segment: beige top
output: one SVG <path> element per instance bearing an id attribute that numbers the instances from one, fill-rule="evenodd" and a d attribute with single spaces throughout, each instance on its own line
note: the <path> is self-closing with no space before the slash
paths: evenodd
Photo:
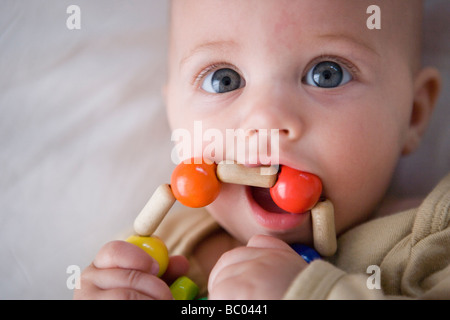
<path id="1" fill-rule="evenodd" d="M 286 293 L 284 299 L 401 299 L 408 298 L 431 299 L 450 299 L 450 173 L 428 196 L 418 208 L 372 220 L 358 226 L 341 235 L 338 239 L 338 250 L 334 256 L 326 260 L 317 260 L 313 262 L 297 276 Z M 189 209 L 171 213 L 157 231 L 157 235 L 163 238 L 172 254 L 182 254 L 189 258 L 191 263 L 190 276 L 201 288 L 202 294 L 206 294 L 207 276 L 203 274 L 191 254 L 197 243 L 220 228 L 205 210 Z M 379 281 L 380 289 L 376 286 Z"/>

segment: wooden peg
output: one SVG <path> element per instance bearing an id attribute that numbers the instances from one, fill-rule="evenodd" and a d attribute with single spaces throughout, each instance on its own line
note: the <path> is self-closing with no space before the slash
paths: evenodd
<path id="1" fill-rule="evenodd" d="M 227 161 L 226 160 L 219 163 L 217 167 L 216 172 L 218 179 L 223 182 L 228 183 L 238 184 L 266 188 L 270 188 L 275 184 L 277 179 L 278 167 L 276 166 L 247 167 L 234 161 L 235 162 Z"/>
<path id="2" fill-rule="evenodd" d="M 337 248 L 337 243 L 335 227 L 334 216 L 334 209 L 333 205 L 329 199 L 319 203 L 311 210 L 314 244 L 315 249 L 323 256 L 332 256 L 336 252 Z"/>
<path id="3" fill-rule="evenodd" d="M 170 185 L 164 184 L 158 187 L 150 199 L 134 221 L 134 229 L 136 233 L 142 236 L 149 236 L 153 234 L 175 202 L 176 200 L 172 192 Z"/>

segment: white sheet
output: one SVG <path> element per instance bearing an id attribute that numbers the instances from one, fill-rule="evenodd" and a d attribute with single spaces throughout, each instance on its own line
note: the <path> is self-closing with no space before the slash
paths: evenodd
<path id="1" fill-rule="evenodd" d="M 164 82 L 167 26 L 167 1 L 163 0 L 81 0 L 73 1 L 59 0 L 31 1 L 3 0 L 0 15 L 0 177 L 0 299 L 70 299 L 72 295 L 66 284 L 69 275 L 65 271 L 70 264 L 84 267 L 89 264 L 102 244 L 113 239 L 122 238 L 131 232 L 133 220 L 157 185 L 167 181 L 172 171 L 170 133 L 165 117 L 160 90 Z M 448 16 L 450 2 L 443 0 L 429 0 L 426 60 L 432 62 L 443 70 L 446 91 L 441 98 L 423 146 L 416 154 L 402 161 L 391 192 L 399 194 L 424 194 L 450 169 L 450 112 L 448 107 L 450 68 L 448 57 L 450 52 Z M 81 9 L 81 30 L 69 30 L 66 26 L 66 7 L 76 3 Z"/>

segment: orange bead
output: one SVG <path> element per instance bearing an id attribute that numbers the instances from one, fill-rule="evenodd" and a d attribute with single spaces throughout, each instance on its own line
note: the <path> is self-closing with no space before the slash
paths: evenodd
<path id="1" fill-rule="evenodd" d="M 189 207 L 196 208 L 207 206 L 216 199 L 220 192 L 221 184 L 216 175 L 216 163 L 209 164 L 202 160 L 201 163 L 196 163 L 201 159 L 192 159 L 181 163 L 176 167 L 172 174 L 171 183 L 172 192 L 177 200 L 184 205 Z"/>

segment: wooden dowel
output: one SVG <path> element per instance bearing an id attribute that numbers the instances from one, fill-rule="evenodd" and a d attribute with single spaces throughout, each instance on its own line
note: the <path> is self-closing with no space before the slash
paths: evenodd
<path id="1" fill-rule="evenodd" d="M 271 187 L 275 184 L 277 179 L 278 167 L 274 166 L 248 167 L 238 163 L 234 162 L 227 161 L 223 161 L 218 164 L 216 171 L 217 176 L 220 181 L 227 183 L 239 184 L 244 185 L 267 188 Z"/>
<path id="2" fill-rule="evenodd" d="M 323 256 L 332 256 L 336 252 L 337 248 L 337 243 L 335 227 L 334 216 L 334 209 L 333 205 L 329 199 L 319 203 L 311 210 L 314 244 L 315 249 Z"/>
<path id="3" fill-rule="evenodd" d="M 152 196 L 145 206 L 134 221 L 134 229 L 136 233 L 142 236 L 149 236 L 153 234 L 175 202 L 176 201 L 169 184 L 163 184 L 157 188 Z"/>

